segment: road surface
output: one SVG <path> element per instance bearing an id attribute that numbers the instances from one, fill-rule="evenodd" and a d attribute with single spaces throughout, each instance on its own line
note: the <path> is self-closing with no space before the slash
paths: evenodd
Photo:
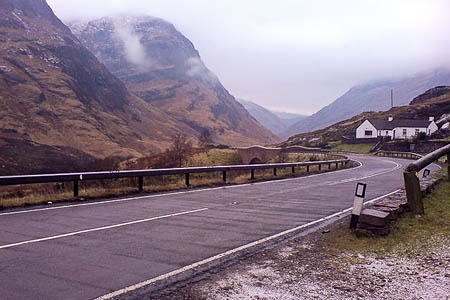
<path id="1" fill-rule="evenodd" d="M 93 299 L 106 295 L 104 299 L 110 298 L 112 293 L 122 294 L 126 287 L 136 288 L 151 283 L 153 278 L 185 268 L 193 268 L 192 264 L 221 254 L 287 230 L 301 226 L 351 207 L 357 182 L 368 183 L 367 201 L 395 191 L 403 185 L 402 170 L 410 161 L 401 159 L 360 156 L 350 156 L 362 164 L 356 168 L 298 178 L 200 190 L 192 190 L 170 193 L 109 200 L 100 202 L 41 207 L 24 210 L 14 210 L 0 213 L 0 299 Z"/>

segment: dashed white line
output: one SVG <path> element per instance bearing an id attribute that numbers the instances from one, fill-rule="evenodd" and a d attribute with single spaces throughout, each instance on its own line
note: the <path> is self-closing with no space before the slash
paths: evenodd
<path id="1" fill-rule="evenodd" d="M 190 214 L 207 210 L 210 208 L 202 208 L 200 209 L 192 210 L 188 211 L 165 215 L 144 219 L 128 222 L 90 229 L 83 230 L 59 235 L 42 238 L 31 240 L 14 243 L 0 246 L 0 249 L 5 249 L 23 245 L 27 244 L 40 242 L 58 239 L 71 236 L 92 232 L 104 230 L 121 227 L 131 225 L 152 221 L 166 218 L 184 215 Z"/>

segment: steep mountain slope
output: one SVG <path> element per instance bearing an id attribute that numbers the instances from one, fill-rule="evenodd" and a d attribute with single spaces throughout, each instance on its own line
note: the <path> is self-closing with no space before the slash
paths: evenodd
<path id="1" fill-rule="evenodd" d="M 412 77 L 399 80 L 379 82 L 357 86 L 352 88 L 346 93 L 332 103 L 311 116 L 291 126 L 284 134 L 286 136 L 307 132 L 322 128 L 351 117 L 362 112 L 373 111 L 380 111 L 389 109 L 391 104 L 390 97 L 390 90 L 393 89 L 394 95 L 394 106 L 399 106 L 407 104 L 416 96 L 435 86 L 450 84 L 450 71 L 444 70 L 438 70 L 424 74 L 418 74 Z"/>
<path id="2" fill-rule="evenodd" d="M 207 69 L 201 60 L 198 52 L 190 41 L 175 29 L 173 25 L 161 19 L 145 16 L 120 16 L 116 17 L 108 17 L 86 23 L 73 23 L 69 24 L 72 30 L 82 43 L 104 63 L 110 71 L 122 80 L 133 93 L 177 119 L 196 131 L 197 136 L 206 129 L 211 132 L 215 143 L 219 143 L 243 146 L 258 143 L 268 144 L 278 140 L 276 136 L 259 124 L 228 92 L 213 73 Z"/>
<path id="3" fill-rule="evenodd" d="M 436 119 L 439 127 L 443 127 L 450 119 L 450 91 L 445 94 L 424 100 L 419 103 L 395 107 L 387 111 L 377 112 L 368 112 L 362 113 L 351 118 L 332 125 L 326 128 L 293 136 L 283 143 L 284 146 L 308 144 L 308 141 L 315 139 L 319 143 L 326 143 L 332 141 L 339 141 L 342 136 L 355 137 L 355 130 L 365 119 L 388 119 L 389 116 L 393 116 L 396 119 L 408 119 L 425 120 L 432 116 Z M 432 88 L 417 98 L 424 98 L 424 95 L 437 94 L 439 89 Z"/>
<path id="4" fill-rule="evenodd" d="M 181 130 L 190 131 L 189 127 L 177 122 L 160 110 L 129 93 L 125 85 L 118 79 L 86 49 L 63 23 L 57 18 L 44 0 L 0 0 L 0 150 L 1 174 L 48 171 L 67 171 L 74 168 L 76 161 L 100 158 L 112 155 L 127 157 L 164 149 L 169 143 L 169 136 Z M 12 161 L 8 153 L 24 153 Z M 55 164 L 56 155 L 61 164 Z"/>
<path id="5" fill-rule="evenodd" d="M 289 126 L 306 117 L 301 115 L 279 112 L 272 111 L 261 106 L 253 102 L 241 99 L 237 99 L 256 120 L 266 128 L 278 135 L 282 134 Z"/>
<path id="6" fill-rule="evenodd" d="M 287 128 L 280 118 L 267 109 L 253 102 L 241 99 L 237 99 L 245 108 L 250 114 L 252 116 L 261 124 L 266 128 L 273 132 L 273 133 L 278 134 L 282 132 Z"/>

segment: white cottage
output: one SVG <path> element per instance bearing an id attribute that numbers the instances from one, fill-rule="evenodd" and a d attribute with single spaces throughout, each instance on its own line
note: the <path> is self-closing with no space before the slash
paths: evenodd
<path id="1" fill-rule="evenodd" d="M 434 117 L 430 117 L 429 120 L 401 120 L 403 119 L 394 120 L 391 116 L 387 120 L 373 119 L 365 120 L 356 130 L 356 138 L 375 138 L 388 136 L 394 139 L 406 139 L 413 138 L 423 131 L 426 135 L 430 135 L 439 129 L 434 121 Z"/>

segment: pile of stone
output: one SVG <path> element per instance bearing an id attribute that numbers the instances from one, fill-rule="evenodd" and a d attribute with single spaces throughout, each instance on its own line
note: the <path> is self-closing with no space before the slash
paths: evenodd
<path id="1" fill-rule="evenodd" d="M 370 205 L 362 210 L 359 218 L 359 222 L 356 231 L 356 236 L 385 236 L 389 234 L 391 224 L 397 220 L 403 213 L 409 211 L 405 190 L 403 188 L 402 190 L 378 201 L 375 203 Z M 421 178 L 420 185 L 423 196 L 424 196 L 430 193 L 435 185 L 440 180 L 430 176 L 429 177 Z"/>

